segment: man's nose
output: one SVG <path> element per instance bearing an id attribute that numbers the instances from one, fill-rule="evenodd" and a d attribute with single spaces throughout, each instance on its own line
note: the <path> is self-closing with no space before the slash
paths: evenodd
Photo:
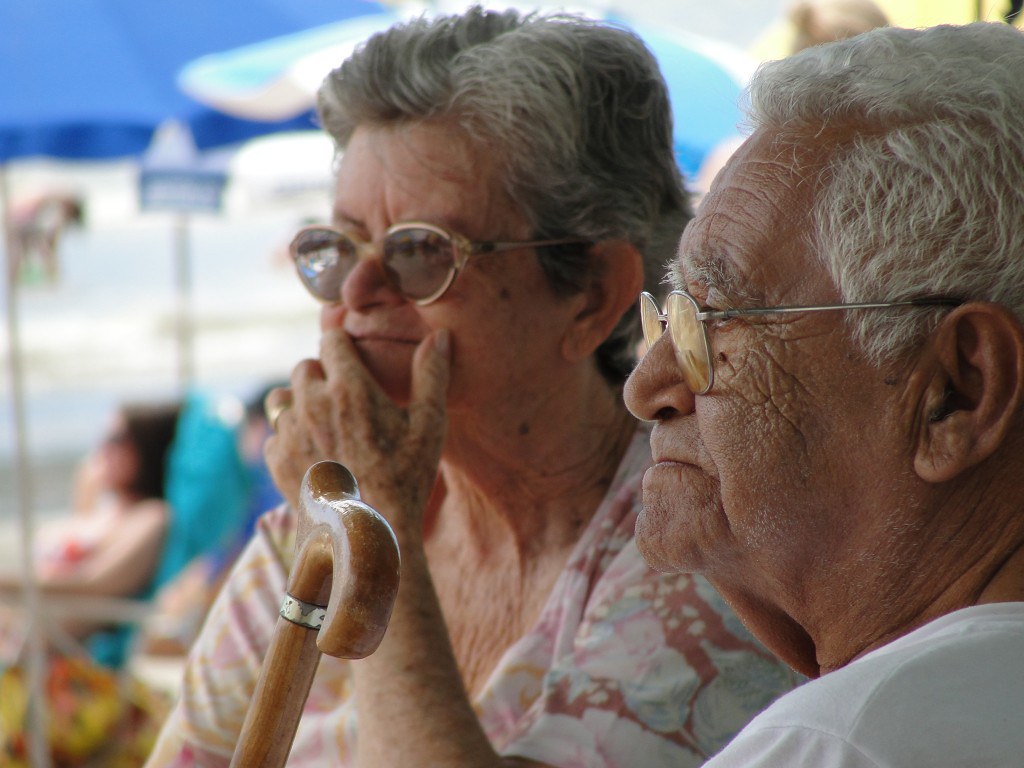
<path id="1" fill-rule="evenodd" d="M 671 341 L 667 334 L 650 348 L 627 380 L 624 393 L 625 404 L 633 415 L 644 421 L 661 421 L 680 414 L 686 415 L 694 410 L 695 395 L 687 385 L 673 350 Z"/>

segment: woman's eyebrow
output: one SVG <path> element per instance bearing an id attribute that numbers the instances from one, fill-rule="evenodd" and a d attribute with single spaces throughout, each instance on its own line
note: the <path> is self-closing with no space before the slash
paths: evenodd
<path id="1" fill-rule="evenodd" d="M 332 203 L 330 211 L 330 220 L 333 225 L 340 226 L 350 225 L 354 227 L 362 226 L 365 223 L 349 213 L 344 204 L 341 200 L 335 199 Z"/>

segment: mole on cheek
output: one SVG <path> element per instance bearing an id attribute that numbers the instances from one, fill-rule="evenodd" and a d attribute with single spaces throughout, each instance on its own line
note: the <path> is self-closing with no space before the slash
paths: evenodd
<path id="1" fill-rule="evenodd" d="M 503 287 L 500 291 L 499 297 L 503 300 L 507 300 L 511 297 L 508 289 Z"/>
<path id="2" fill-rule="evenodd" d="M 530 433 L 530 426 L 527 422 L 523 422 L 519 427 L 518 432 L 519 434 L 524 436 Z"/>

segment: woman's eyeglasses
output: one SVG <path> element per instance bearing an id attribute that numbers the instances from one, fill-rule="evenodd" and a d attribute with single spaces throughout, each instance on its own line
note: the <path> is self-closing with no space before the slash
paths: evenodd
<path id="1" fill-rule="evenodd" d="M 958 306 L 963 301 L 953 298 L 934 297 L 895 302 L 878 302 L 809 306 L 797 306 L 706 311 L 702 310 L 694 297 L 686 291 L 673 291 L 667 296 L 664 313 L 660 312 L 655 297 L 646 291 L 640 295 L 640 309 L 642 328 L 648 350 L 661 338 L 667 326 L 685 382 L 694 394 L 703 395 L 711 389 L 714 381 L 714 370 L 709 339 L 705 322 L 711 320 L 782 313 L 903 307 Z"/>
<path id="2" fill-rule="evenodd" d="M 387 230 L 379 244 L 357 241 L 340 229 L 328 226 L 312 226 L 300 230 L 291 242 L 289 250 L 301 281 L 313 296 L 325 302 L 337 302 L 343 282 L 359 260 L 375 254 L 385 279 L 403 297 L 420 305 L 428 304 L 440 298 L 450 286 L 471 256 L 509 251 L 518 249 L 582 243 L 588 242 L 577 238 L 513 242 L 474 242 L 435 225 L 419 222 L 396 224 Z"/>

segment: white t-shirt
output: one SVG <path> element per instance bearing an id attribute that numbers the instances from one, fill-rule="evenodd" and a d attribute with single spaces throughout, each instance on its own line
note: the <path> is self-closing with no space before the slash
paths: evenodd
<path id="1" fill-rule="evenodd" d="M 752 721 L 725 749 L 708 762 L 704 768 L 953 768 L 1024 768 L 1024 602 L 972 606 L 945 616 L 787 694 Z"/>

